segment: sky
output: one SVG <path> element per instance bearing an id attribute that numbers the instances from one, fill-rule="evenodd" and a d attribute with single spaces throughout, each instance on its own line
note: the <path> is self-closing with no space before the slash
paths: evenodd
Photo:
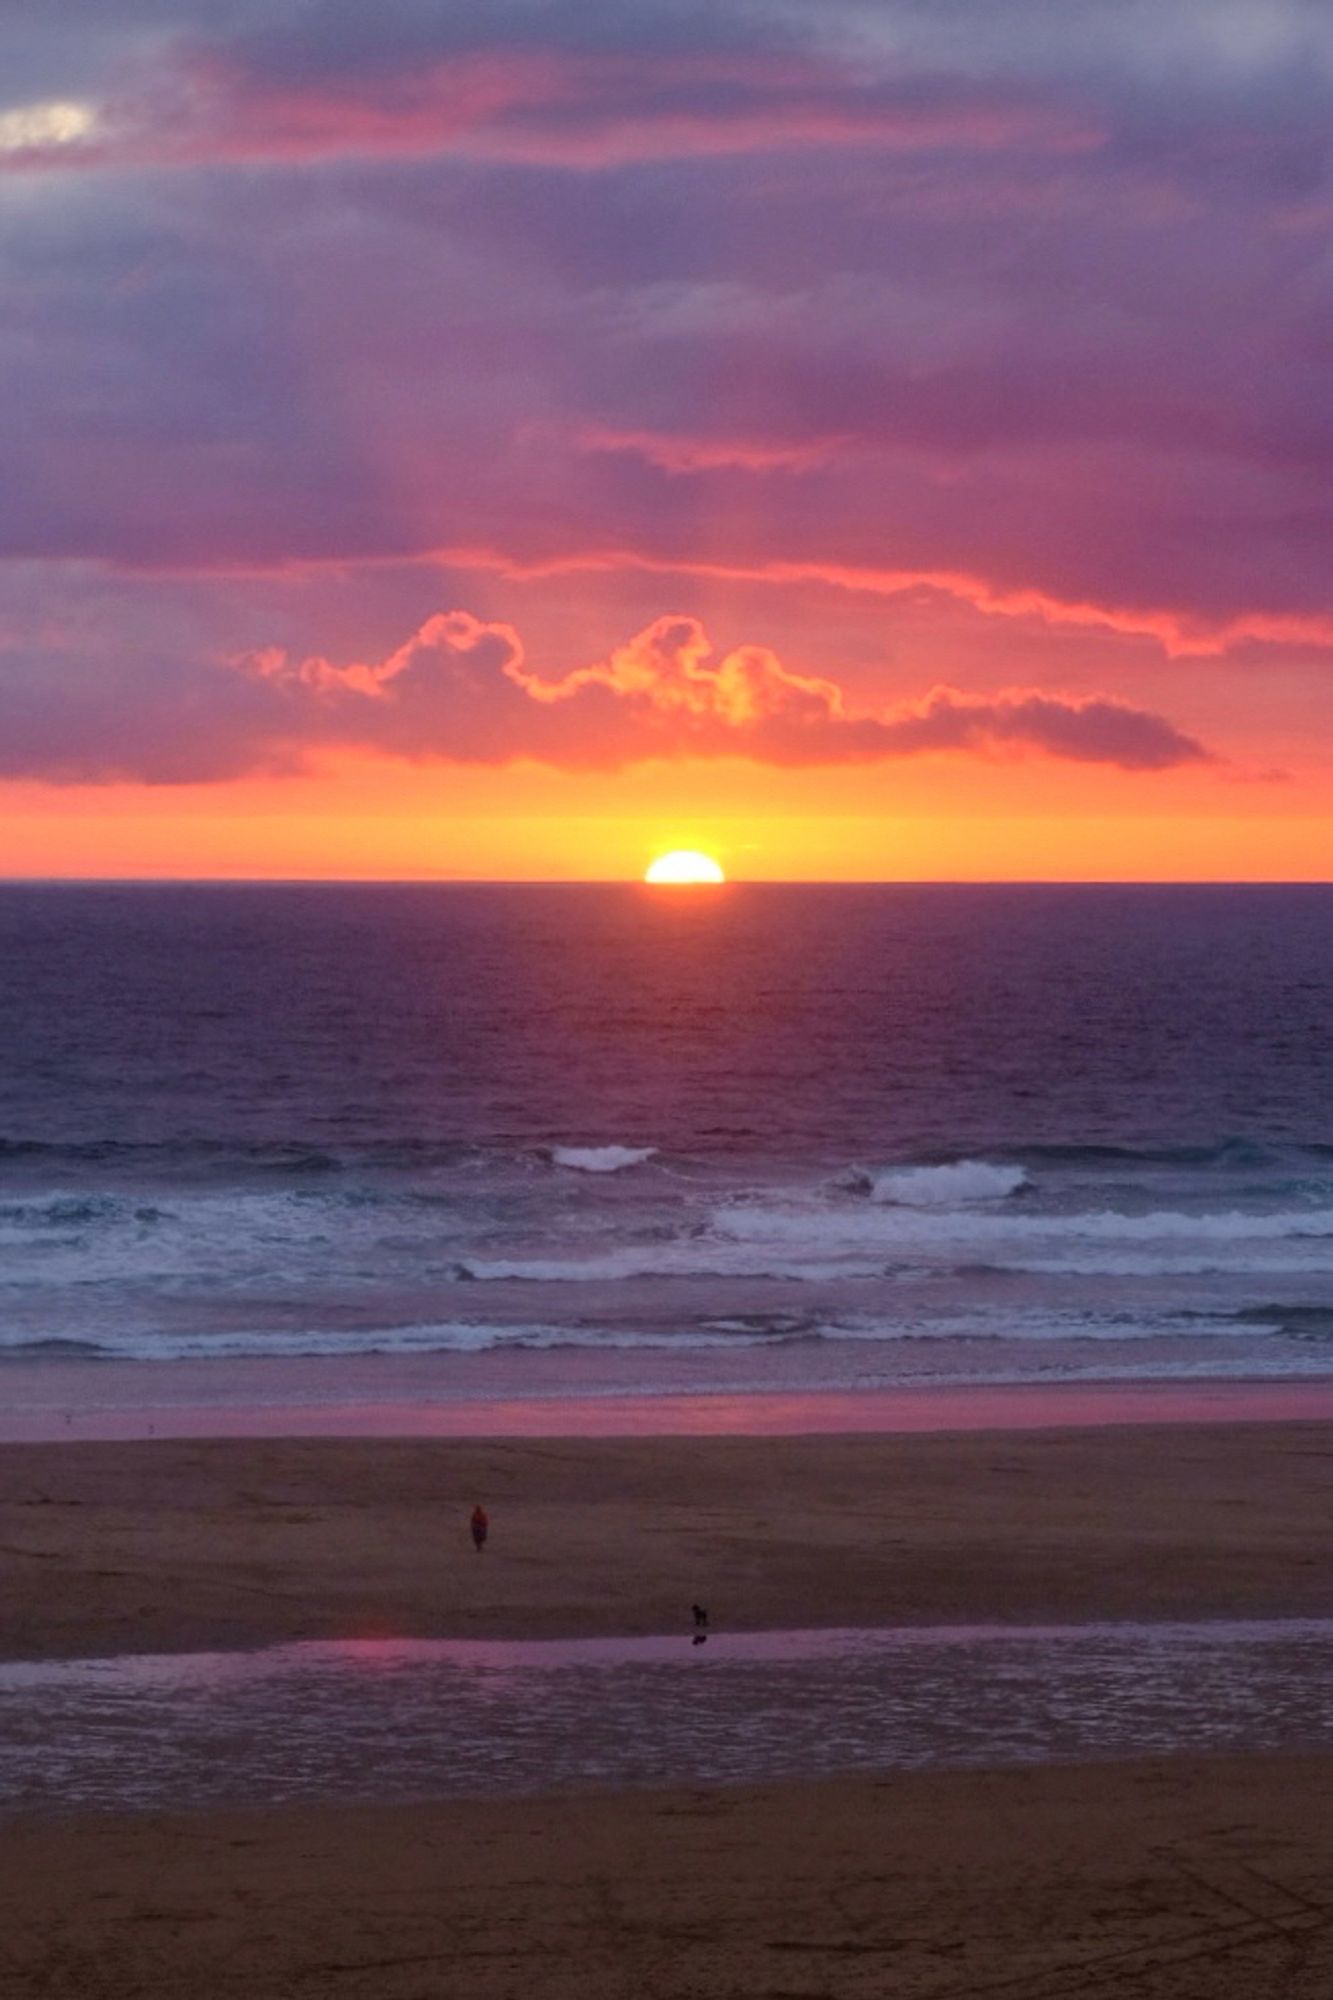
<path id="1" fill-rule="evenodd" d="M 741 878 L 1327 879 L 1333 846 L 1333 7 L 1313 0 L 383 0 L 43 0 L 0 23 L 0 875 L 626 878 L 666 847 L 703 847 Z"/>

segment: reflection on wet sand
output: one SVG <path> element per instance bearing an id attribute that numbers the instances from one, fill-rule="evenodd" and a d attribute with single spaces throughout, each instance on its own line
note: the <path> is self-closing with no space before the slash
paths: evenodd
<path id="1" fill-rule="evenodd" d="M 991 1765 L 1191 1752 L 1333 1748 L 1333 1621 L 794 1631 L 697 1635 L 545 1641 L 355 1638 L 254 1651 L 0 1665 L 0 1797 L 10 1809 L 160 1809 L 242 1802 L 388 1800 L 482 1794 L 530 1794 L 576 1787 L 744 1782 L 862 1770 Z"/>

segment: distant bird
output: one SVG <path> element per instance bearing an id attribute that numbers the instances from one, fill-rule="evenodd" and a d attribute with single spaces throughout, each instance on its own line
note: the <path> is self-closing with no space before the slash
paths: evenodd
<path id="1" fill-rule="evenodd" d="M 707 1628 L 709 1621 L 708 1610 L 695 1601 L 692 1606 L 693 1621 L 695 1628 Z"/>

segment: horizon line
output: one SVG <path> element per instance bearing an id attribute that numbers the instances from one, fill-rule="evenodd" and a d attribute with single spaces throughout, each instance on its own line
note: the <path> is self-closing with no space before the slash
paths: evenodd
<path id="1" fill-rule="evenodd" d="M 1153 888 L 1312 889 L 1333 887 L 1333 877 L 1067 877 L 728 877 L 724 882 L 680 885 L 649 884 L 640 876 L 584 877 L 351 876 L 142 875 L 0 875 L 0 888 L 71 887 L 296 887 L 475 888 L 685 888 L 691 890 L 846 887 L 851 888 Z"/>

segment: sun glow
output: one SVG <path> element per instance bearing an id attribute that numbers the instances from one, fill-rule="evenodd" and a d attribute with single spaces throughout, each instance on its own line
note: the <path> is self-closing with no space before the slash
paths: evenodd
<path id="1" fill-rule="evenodd" d="M 692 885 L 719 884 L 725 881 L 723 870 L 713 858 L 695 850 L 673 850 L 654 859 L 645 873 L 645 882 L 656 885 Z"/>
<path id="2" fill-rule="evenodd" d="M 0 114 L 0 152 L 21 152 L 71 144 L 90 135 L 96 122 L 93 111 L 85 105 L 74 102 L 53 101 L 16 107 Z"/>

